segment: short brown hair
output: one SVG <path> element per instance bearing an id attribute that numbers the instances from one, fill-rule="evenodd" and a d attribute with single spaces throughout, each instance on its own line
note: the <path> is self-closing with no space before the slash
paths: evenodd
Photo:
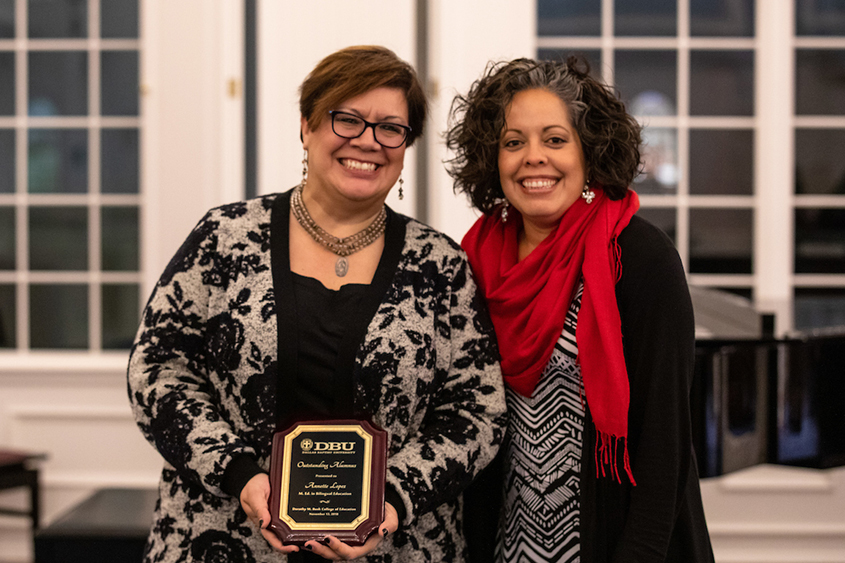
<path id="1" fill-rule="evenodd" d="M 641 167 L 641 127 L 610 88 L 590 75 L 588 62 L 578 57 L 570 57 L 566 62 L 538 61 L 524 58 L 489 64 L 483 76 L 472 85 L 466 96 L 457 96 L 452 103 L 449 128 L 446 134 L 446 146 L 455 152 L 455 157 L 447 162 L 447 170 L 454 180 L 454 190 L 466 193 L 475 207 L 485 213 L 490 213 L 504 197 L 498 173 L 498 157 L 501 132 L 505 124 L 505 113 L 515 94 L 523 90 L 544 89 L 558 96 L 567 106 L 571 120 L 581 140 L 590 186 L 603 189 L 609 199 L 621 199 Z"/>
<path id="2" fill-rule="evenodd" d="M 329 112 L 345 101 L 380 87 L 397 88 L 403 92 L 407 100 L 410 131 L 407 140 L 407 146 L 411 146 L 416 139 L 422 135 L 427 111 L 427 103 L 424 90 L 413 68 L 389 49 L 379 46 L 351 46 L 329 55 L 320 61 L 306 78 L 300 87 L 300 111 L 311 129 L 317 129 Z"/>

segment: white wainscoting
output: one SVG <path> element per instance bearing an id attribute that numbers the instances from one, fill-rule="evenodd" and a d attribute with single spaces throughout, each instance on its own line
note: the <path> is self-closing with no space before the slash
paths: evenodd
<path id="1" fill-rule="evenodd" d="M 845 563 L 845 468 L 818 470 L 766 465 L 761 465 L 714 479 L 707 479 L 702 482 L 702 492 L 717 563 Z"/>
<path id="2" fill-rule="evenodd" d="M 46 453 L 48 457 L 40 465 L 42 527 L 99 488 L 110 487 L 155 487 L 161 467 L 161 457 L 144 439 L 134 422 L 127 398 L 125 378 L 126 355 L 105 356 L 96 359 L 85 355 L 64 354 L 39 358 L 12 356 L 0 356 L 0 446 Z M 28 563 L 32 561 L 32 547 L 27 518 L 0 517 L 0 563 Z M 24 509 L 28 506 L 28 494 L 21 490 L 0 492 L 0 505 Z"/>

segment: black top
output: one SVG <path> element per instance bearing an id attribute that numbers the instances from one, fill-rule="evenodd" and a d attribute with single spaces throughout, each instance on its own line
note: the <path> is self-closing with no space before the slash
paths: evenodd
<path id="1" fill-rule="evenodd" d="M 348 319 L 352 316 L 369 289 L 370 285 L 358 284 L 346 284 L 336 291 L 325 287 L 319 280 L 294 273 L 294 290 L 296 301 L 296 313 L 299 325 L 299 363 L 296 375 L 296 402 L 303 414 L 311 418 L 339 418 L 346 415 L 337 412 L 332 388 L 350 388 L 352 377 L 351 371 L 337 368 L 340 344 L 347 330 Z"/>

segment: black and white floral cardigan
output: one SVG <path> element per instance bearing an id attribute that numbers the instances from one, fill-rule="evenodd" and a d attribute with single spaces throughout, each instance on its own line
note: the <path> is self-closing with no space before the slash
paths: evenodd
<path id="1" fill-rule="evenodd" d="M 215 208 L 200 221 L 163 273 L 145 309 L 128 368 L 128 393 L 139 427 L 165 460 L 160 483 L 160 497 L 146 551 L 147 562 L 228 561 L 258 562 L 285 561 L 248 522 L 238 500 L 221 489 L 224 472 L 231 460 L 248 454 L 265 470 L 269 467 L 270 439 L 284 413 L 277 412 L 291 390 L 278 389 L 279 376 L 296 368 L 296 329 L 292 309 L 287 231 L 290 191 Z M 503 436 L 505 404 L 494 334 L 462 250 L 450 239 L 418 222 L 390 211 L 384 252 L 373 282 L 378 290 L 349 359 L 352 372 L 352 407 L 355 414 L 367 414 L 389 433 L 388 484 L 400 494 L 406 516 L 399 529 L 365 560 L 375 562 L 464 561 L 465 549 L 461 531 L 459 493 L 494 456 Z"/>

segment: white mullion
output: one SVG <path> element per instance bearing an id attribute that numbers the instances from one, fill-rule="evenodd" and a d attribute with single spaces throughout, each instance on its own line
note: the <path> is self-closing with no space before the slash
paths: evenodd
<path id="1" fill-rule="evenodd" d="M 802 194 L 793 196 L 793 203 L 795 208 L 821 208 L 838 209 L 845 208 L 845 196 L 832 194 Z"/>
<path id="2" fill-rule="evenodd" d="M 101 192 L 100 155 L 101 142 L 99 117 L 101 113 L 101 60 L 99 0 L 88 0 L 88 115 L 88 187 L 89 197 L 88 212 L 89 222 L 88 229 L 89 239 L 88 243 L 89 261 L 88 267 L 90 275 L 88 288 L 89 300 L 89 350 L 102 351 L 102 300 L 101 295 L 102 247 L 100 243 L 102 236 L 102 221 L 101 204 L 99 196 Z"/>
<path id="3" fill-rule="evenodd" d="M 85 271 L 46 270 L 44 271 L 33 271 L 28 273 L 27 277 L 29 281 L 34 283 L 67 285 L 76 284 L 87 284 L 91 282 L 93 273 Z"/>
<path id="4" fill-rule="evenodd" d="M 755 202 L 754 196 L 720 195 L 687 195 L 686 200 L 692 208 L 703 208 L 714 209 L 718 208 L 739 209 L 753 209 Z"/>
<path id="5" fill-rule="evenodd" d="M 749 274 L 740 275 L 738 274 L 688 274 L 688 280 L 691 285 L 709 287 L 723 287 L 746 288 L 753 286 L 753 275 Z"/>
<path id="6" fill-rule="evenodd" d="M 602 46 L 602 41 L 601 37 L 578 36 L 546 36 L 537 38 L 537 49 L 591 49 L 600 50 Z"/>
<path id="7" fill-rule="evenodd" d="M 601 11 L 601 42 L 602 78 L 608 84 L 615 85 L 615 62 L 614 39 L 614 4 L 613 0 L 602 0 Z"/>
<path id="8" fill-rule="evenodd" d="M 19 198 L 15 208 L 16 216 L 16 319 L 17 351 L 26 351 L 30 348 L 29 329 L 30 322 L 29 309 L 29 283 L 27 274 L 29 269 L 28 236 L 28 204 L 26 195 L 28 191 L 28 130 L 27 126 L 28 112 L 28 55 L 27 4 L 26 0 L 15 0 L 15 26 L 16 30 L 15 41 L 16 48 L 15 52 L 16 66 L 15 74 L 16 118 L 15 139 L 16 193 Z"/>
<path id="9" fill-rule="evenodd" d="M 88 39 L 60 39 L 46 38 L 44 39 L 28 39 L 28 51 L 84 51 L 88 49 Z"/>
<path id="10" fill-rule="evenodd" d="M 815 116 L 802 115 L 794 117 L 794 124 L 796 129 L 841 129 L 845 128 L 845 116 L 840 115 L 838 116 L 831 115 Z"/>
<path id="11" fill-rule="evenodd" d="M 690 204 L 689 191 L 690 149 L 689 134 L 690 122 L 689 109 L 690 87 L 690 44 L 689 31 L 690 23 L 688 0 L 678 0 L 677 42 L 675 46 L 677 66 L 676 110 L 678 119 L 677 130 L 677 153 L 679 174 L 677 186 L 676 235 L 676 246 L 688 277 L 690 269 Z"/>
<path id="12" fill-rule="evenodd" d="M 56 116 L 52 117 L 31 117 L 27 119 L 31 128 L 53 129 L 59 128 L 63 129 L 86 128 L 89 126 L 89 117 L 85 116 Z"/>
<path id="13" fill-rule="evenodd" d="M 776 334 L 781 335 L 791 331 L 793 324 L 793 308 L 794 212 L 792 208 L 794 185 L 794 97 L 795 83 L 794 14 L 792 2 L 772 2 L 768 0 L 757 0 L 756 5 L 756 37 L 758 42 L 755 65 L 755 112 L 758 119 L 758 126 L 755 132 L 755 160 L 754 283 L 754 301 L 759 311 L 776 313 Z"/>
<path id="14" fill-rule="evenodd" d="M 753 117 L 729 116 L 686 116 L 687 123 L 690 127 L 699 128 L 708 128 L 725 130 L 729 129 L 746 130 L 755 128 L 757 124 L 757 118 Z"/>
<path id="15" fill-rule="evenodd" d="M 820 49 L 845 49 L 845 37 L 811 37 L 804 36 L 800 37 L 794 37 L 794 44 L 795 48 Z"/>
<path id="16" fill-rule="evenodd" d="M 795 287 L 810 288 L 845 288 L 845 274 L 795 274 L 793 277 L 793 283 Z"/>

